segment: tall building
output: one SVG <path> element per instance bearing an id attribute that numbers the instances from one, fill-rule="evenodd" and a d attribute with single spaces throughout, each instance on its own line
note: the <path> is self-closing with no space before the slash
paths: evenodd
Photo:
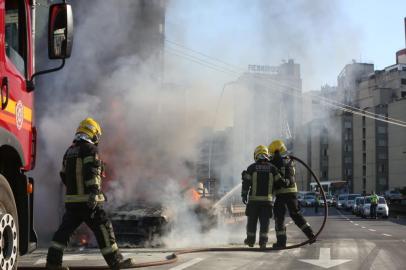
<path id="1" fill-rule="evenodd" d="M 321 118 L 313 116 L 313 120 L 306 124 L 307 148 L 307 160 L 321 180 L 327 181 L 344 180 L 347 184 L 348 192 L 367 193 L 372 191 L 383 192 L 389 189 L 400 188 L 406 186 L 401 176 L 406 174 L 406 169 L 404 165 L 406 160 L 406 142 L 404 138 L 406 128 L 391 124 L 380 119 L 392 119 L 406 120 L 406 64 L 399 63 L 381 70 L 374 70 L 373 64 L 361 63 L 352 63 L 344 67 L 338 78 L 338 85 L 335 95 L 330 95 L 329 99 L 337 101 L 343 105 L 348 105 L 360 110 L 367 115 L 361 116 L 350 112 L 332 108 L 328 108 Z M 312 102 L 313 111 L 320 112 L 321 106 L 319 102 Z M 373 114 L 378 115 L 378 120 L 367 116 Z M 321 90 L 319 96 L 323 96 Z"/>
<path id="2" fill-rule="evenodd" d="M 273 139 L 290 139 L 294 138 L 297 132 L 297 126 L 301 121 L 301 104 L 299 101 L 302 89 L 302 81 L 300 75 L 300 65 L 290 59 L 278 66 L 269 66 L 249 65 L 248 72 L 242 74 L 232 86 L 234 91 L 239 93 L 235 95 L 234 102 L 234 147 L 235 151 L 234 156 L 242 156 L 237 164 L 244 165 L 252 161 L 252 153 L 255 147 L 260 144 L 268 145 Z M 287 146 L 292 149 L 292 145 Z"/>

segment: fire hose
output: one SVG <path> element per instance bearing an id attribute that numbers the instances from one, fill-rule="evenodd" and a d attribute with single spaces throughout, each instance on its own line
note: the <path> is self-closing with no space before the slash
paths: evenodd
<path id="1" fill-rule="evenodd" d="M 315 180 L 322 196 L 324 203 L 324 216 L 322 224 L 318 231 L 313 239 L 309 239 L 301 243 L 283 247 L 253 248 L 240 247 L 230 248 L 205 248 L 187 249 L 179 250 L 166 257 L 166 259 L 162 260 L 149 262 L 139 263 L 132 266 L 129 268 L 137 268 L 157 266 L 163 265 L 170 264 L 177 262 L 179 255 L 186 254 L 204 252 L 264 252 L 293 249 L 298 248 L 311 243 L 315 241 L 324 229 L 327 220 L 328 214 L 328 209 L 327 200 L 323 189 L 319 180 L 315 174 L 309 166 L 303 161 L 300 158 L 290 155 L 290 158 L 297 161 L 303 165 L 310 173 Z M 92 269 L 96 270 L 101 269 L 110 269 L 106 266 L 73 266 L 68 269 L 79 270 Z M 31 269 L 44 269 L 44 267 L 20 267 L 20 269 L 28 270 Z"/>

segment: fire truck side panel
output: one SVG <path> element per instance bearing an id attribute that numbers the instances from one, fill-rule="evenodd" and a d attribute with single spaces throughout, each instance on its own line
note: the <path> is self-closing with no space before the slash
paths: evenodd
<path id="1" fill-rule="evenodd" d="M 21 255 L 35 248 L 36 237 L 32 225 L 32 209 L 33 195 L 27 192 L 27 186 L 31 181 L 32 185 L 34 180 L 28 179 L 24 172 L 32 169 L 34 163 L 33 146 L 33 94 L 26 91 L 26 79 L 32 75 L 33 69 L 33 63 L 30 8 L 29 0 L 0 0 L 0 86 L 2 95 L 0 99 L 1 106 L 0 111 L 0 172 L 8 181 L 12 189 L 17 207 L 19 231 L 19 248 Z"/>

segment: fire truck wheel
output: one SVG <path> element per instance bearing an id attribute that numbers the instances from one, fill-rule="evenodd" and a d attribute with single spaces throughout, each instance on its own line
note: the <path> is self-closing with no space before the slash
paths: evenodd
<path id="1" fill-rule="evenodd" d="M 18 244 L 18 221 L 17 210 L 13 194 L 11 188 L 9 184 L 4 176 L 0 174 L 0 270 L 9 270 L 17 268 Z"/>

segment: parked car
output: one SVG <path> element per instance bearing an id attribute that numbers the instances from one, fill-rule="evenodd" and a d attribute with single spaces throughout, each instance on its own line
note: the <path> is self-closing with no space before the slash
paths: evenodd
<path id="1" fill-rule="evenodd" d="M 346 199 L 347 201 L 348 194 L 342 194 L 338 196 L 336 208 L 339 209 L 343 209 L 343 207 L 345 203 Z"/>
<path id="2" fill-rule="evenodd" d="M 328 208 L 329 207 L 333 205 L 333 196 L 331 195 L 326 195 L 326 200 Z M 322 196 L 319 197 L 320 205 L 320 206 L 324 206 L 324 201 Z"/>
<path id="3" fill-rule="evenodd" d="M 364 197 L 360 196 L 361 197 L 356 197 L 355 199 L 355 203 L 353 205 L 352 213 L 357 216 L 359 216 L 361 212 L 361 210 L 364 204 Z"/>
<path id="4" fill-rule="evenodd" d="M 297 196 L 298 204 L 302 206 L 303 204 L 303 202 L 305 195 L 306 192 L 300 191 L 297 193 Z"/>
<path id="5" fill-rule="evenodd" d="M 386 191 L 384 195 L 384 198 L 385 196 L 386 200 L 388 200 L 392 202 L 393 201 L 400 201 L 402 198 L 402 194 L 398 191 L 392 190 L 390 191 Z"/>
<path id="6" fill-rule="evenodd" d="M 314 205 L 316 201 L 316 196 L 314 195 L 305 195 L 303 202 L 303 206 L 308 207 L 314 206 Z"/>
<path id="7" fill-rule="evenodd" d="M 355 198 L 361 196 L 361 194 L 349 194 L 346 201 L 345 202 L 343 206 L 344 209 L 347 210 L 352 210 L 353 206 L 355 202 Z"/>
<path id="8" fill-rule="evenodd" d="M 377 216 L 379 217 L 388 218 L 389 214 L 389 208 L 386 202 L 385 198 L 380 196 L 378 201 L 377 210 Z M 361 217 L 365 218 L 370 217 L 370 216 L 371 196 L 366 196 L 365 199 L 363 207 L 361 213 Z"/>

